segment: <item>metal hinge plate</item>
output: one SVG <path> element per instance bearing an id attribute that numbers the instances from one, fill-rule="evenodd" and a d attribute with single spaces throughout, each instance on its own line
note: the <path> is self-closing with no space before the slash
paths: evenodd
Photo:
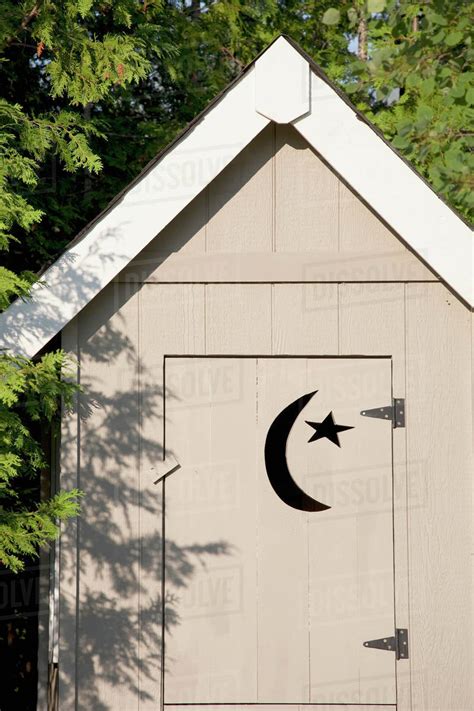
<path id="1" fill-rule="evenodd" d="M 405 400 L 401 398 L 395 398 L 392 405 L 383 407 L 364 410 L 359 413 L 363 416 L 382 419 L 391 420 L 394 428 L 401 428 L 405 427 Z"/>
<path id="2" fill-rule="evenodd" d="M 409 657 L 408 634 L 408 629 L 404 628 L 400 628 L 395 631 L 395 636 L 372 640 L 364 642 L 365 647 L 395 652 L 397 660 L 402 659 L 406 659 Z"/>

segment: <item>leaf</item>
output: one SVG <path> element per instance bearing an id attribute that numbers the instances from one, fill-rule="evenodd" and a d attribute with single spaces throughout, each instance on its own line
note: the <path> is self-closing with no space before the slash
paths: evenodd
<path id="1" fill-rule="evenodd" d="M 378 13 L 383 12 L 386 6 L 386 0 L 367 0 L 367 9 L 369 13 L 374 13 L 374 14 Z"/>
<path id="2" fill-rule="evenodd" d="M 335 25 L 339 23 L 340 19 L 340 11 L 335 8 L 330 8 L 326 10 L 322 18 L 322 22 L 327 25 Z"/>
<path id="3" fill-rule="evenodd" d="M 466 103 L 471 106 L 474 105 L 474 87 L 471 87 L 467 90 L 466 95 Z"/>
<path id="4" fill-rule="evenodd" d="M 402 150 L 407 149 L 410 144 L 410 141 L 405 137 L 398 135 L 397 134 L 392 141 L 392 145 L 396 148 Z"/>
<path id="5" fill-rule="evenodd" d="M 351 24 L 353 25 L 357 23 L 358 19 L 358 15 L 357 11 L 353 8 L 349 8 L 347 12 L 348 19 Z"/>
<path id="6" fill-rule="evenodd" d="M 358 85 L 356 84 L 350 84 L 346 86 L 345 87 L 345 92 L 348 94 L 352 94 L 360 90 Z"/>
<path id="7" fill-rule="evenodd" d="M 451 47 L 456 45 L 462 41 L 463 37 L 463 33 L 459 31 L 453 31 L 448 34 L 445 41 L 447 45 Z"/>
<path id="8" fill-rule="evenodd" d="M 455 171 L 462 170 L 464 166 L 464 163 L 461 155 L 460 155 L 454 150 L 449 150 L 445 155 L 445 162 L 448 168 Z"/>
<path id="9" fill-rule="evenodd" d="M 413 126 L 411 119 L 410 121 L 405 121 L 400 123 L 398 129 L 398 131 L 399 135 L 404 136 L 408 135 L 412 130 Z"/>
<path id="10" fill-rule="evenodd" d="M 453 86 L 450 92 L 451 96 L 455 98 L 460 98 L 464 96 L 466 88 L 465 85 L 460 82 L 459 82 Z"/>
<path id="11" fill-rule="evenodd" d="M 429 77 L 429 78 L 422 81 L 420 85 L 420 88 L 423 95 L 427 96 L 432 95 L 435 89 L 435 81 L 434 77 Z"/>
<path id="12" fill-rule="evenodd" d="M 441 30 L 434 35 L 433 34 L 432 40 L 434 44 L 440 44 L 444 39 L 446 35 L 445 31 Z"/>
<path id="13" fill-rule="evenodd" d="M 406 81 L 405 84 L 407 88 L 414 88 L 418 87 L 421 83 L 422 81 L 419 75 L 414 72 L 412 72 L 406 77 Z"/>
<path id="14" fill-rule="evenodd" d="M 446 18 L 434 12 L 430 12 L 429 15 L 429 19 L 431 23 L 440 25 L 444 26 L 448 24 Z"/>
<path id="15" fill-rule="evenodd" d="M 420 105 L 417 110 L 416 115 L 417 120 L 416 123 L 416 129 L 419 131 L 424 131 L 429 125 L 432 122 L 434 115 L 433 109 L 429 106 L 425 105 Z"/>

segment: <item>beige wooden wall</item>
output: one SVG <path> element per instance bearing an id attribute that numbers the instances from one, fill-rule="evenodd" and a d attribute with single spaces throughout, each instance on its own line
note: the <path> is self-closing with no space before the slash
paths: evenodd
<path id="1" fill-rule="evenodd" d="M 467 711 L 474 708 L 472 633 L 472 433 L 471 314 L 421 262 L 397 239 L 288 127 L 269 127 L 110 285 L 64 330 L 63 345 L 78 357 L 80 378 L 86 389 L 75 414 L 64 418 L 62 466 L 63 486 L 78 485 L 87 493 L 80 522 L 68 526 L 61 543 L 60 686 L 61 709 L 102 709 L 153 709 L 160 695 L 161 595 L 161 501 L 153 468 L 163 452 L 163 358 L 165 354 L 340 355 L 392 355 L 394 396 L 407 398 L 407 428 L 394 430 L 394 481 L 397 626 L 410 628 L 411 660 L 397 663 L 398 709 L 418 711 Z M 187 586 L 192 575 L 192 552 L 176 549 L 174 574 Z"/>

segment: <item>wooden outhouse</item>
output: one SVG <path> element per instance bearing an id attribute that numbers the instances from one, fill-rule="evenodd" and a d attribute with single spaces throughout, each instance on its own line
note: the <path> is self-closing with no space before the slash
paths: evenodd
<path id="1" fill-rule="evenodd" d="M 62 488 L 78 487 L 85 492 L 81 517 L 66 526 L 51 565 L 49 657 L 58 674 L 60 711 L 182 709 L 225 711 L 262 705 L 266 711 L 328 710 L 471 711 L 474 707 L 473 602 L 472 335 L 473 275 L 472 236 L 468 227 L 394 150 L 298 47 L 281 36 L 262 54 L 86 228 L 46 272 L 31 301 L 14 303 L 0 319 L 3 346 L 33 356 L 60 332 L 62 345 L 73 357 L 83 391 L 74 412 L 64 414 L 58 477 Z"/>

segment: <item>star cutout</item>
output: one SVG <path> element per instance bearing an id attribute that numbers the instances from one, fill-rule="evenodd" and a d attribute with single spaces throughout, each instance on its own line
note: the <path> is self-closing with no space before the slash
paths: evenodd
<path id="1" fill-rule="evenodd" d="M 332 411 L 331 411 L 322 422 L 313 422 L 307 421 L 305 422 L 316 430 L 308 441 L 309 442 L 315 441 L 322 438 L 326 438 L 328 439 L 339 447 L 341 447 L 338 436 L 338 432 L 349 430 L 354 428 L 351 426 L 344 426 L 335 424 Z"/>

